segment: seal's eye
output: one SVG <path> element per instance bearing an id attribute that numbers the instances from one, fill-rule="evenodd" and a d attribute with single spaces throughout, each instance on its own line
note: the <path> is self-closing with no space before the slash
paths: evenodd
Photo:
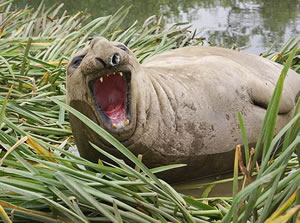
<path id="1" fill-rule="evenodd" d="M 71 65 L 73 68 L 77 68 L 81 63 L 81 62 L 84 57 L 84 55 L 80 55 L 82 56 L 77 56 L 74 58 L 73 59 L 71 63 Z"/>
<path id="2" fill-rule="evenodd" d="M 128 48 L 123 45 L 117 45 L 116 47 L 126 52 L 130 51 L 128 49 Z"/>

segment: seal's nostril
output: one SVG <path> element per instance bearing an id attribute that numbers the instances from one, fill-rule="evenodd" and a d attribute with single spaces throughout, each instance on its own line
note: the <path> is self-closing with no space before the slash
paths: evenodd
<path id="1" fill-rule="evenodd" d="M 115 55 L 114 53 L 112 57 L 111 55 L 111 59 L 110 64 L 112 66 L 118 65 L 120 61 L 120 57 L 119 53 L 115 53 Z"/>

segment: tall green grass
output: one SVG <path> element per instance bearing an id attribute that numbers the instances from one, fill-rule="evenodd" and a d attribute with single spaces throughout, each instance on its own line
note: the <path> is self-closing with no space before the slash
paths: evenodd
<path id="1" fill-rule="evenodd" d="M 293 119 L 273 138 L 279 106 L 285 78 L 288 70 L 299 47 L 296 45 L 289 55 L 276 86 L 269 104 L 258 140 L 255 149 L 255 153 L 248 170 L 250 175 L 257 161 L 259 154 L 262 154 L 262 160 L 255 181 L 247 186 L 241 191 L 234 196 L 232 206 L 222 222 L 230 222 L 232 217 L 234 222 L 246 222 L 250 219 L 254 222 L 264 222 L 277 209 L 286 201 L 297 191 L 300 181 L 300 170 L 297 168 L 287 176 L 285 176 L 285 171 L 290 158 L 295 151 L 300 142 L 299 126 L 300 116 L 300 104 L 298 99 Z M 272 154 L 276 152 L 276 147 L 284 134 L 285 137 L 281 147 L 281 152 L 279 156 L 271 162 Z M 246 132 L 240 118 L 240 125 L 245 136 Z M 293 207 L 296 203 L 295 198 L 289 205 Z M 243 137 L 245 145 L 247 142 L 245 137 Z M 289 182 L 285 179 L 289 177 Z M 244 152 L 248 153 L 247 148 Z M 236 178 L 233 182 L 237 182 Z"/>
<path id="2" fill-rule="evenodd" d="M 160 22 L 161 18 L 151 17 L 140 27 L 135 23 L 123 30 L 120 25 L 130 9 L 122 8 L 112 16 L 106 16 L 87 22 L 88 15 L 80 12 L 75 15 L 69 15 L 61 11 L 61 4 L 47 9 L 41 4 L 38 9 L 15 9 L 11 1 L 1 1 L 0 6 L 0 102 L 0 215 L 3 222 L 181 222 L 237 222 L 258 221 L 262 222 L 267 219 L 291 218 L 295 221 L 299 198 L 295 196 L 299 183 L 299 164 L 296 156 L 292 153 L 299 144 L 299 102 L 292 121 L 274 138 L 272 134 L 279 100 L 286 70 L 299 53 L 295 43 L 281 53 L 290 58 L 286 64 L 277 87 L 261 135 L 265 143 L 263 148 L 264 158 L 257 174 L 257 180 L 247 186 L 232 198 L 215 198 L 197 199 L 177 193 L 170 185 L 156 177 L 155 173 L 173 168 L 178 168 L 182 165 L 172 165 L 153 169 L 149 169 L 127 149 L 109 134 L 81 114 L 65 104 L 65 65 L 73 52 L 87 44 L 89 39 L 100 35 L 126 44 L 133 50 L 141 63 L 148 58 L 169 49 L 201 43 L 202 39 L 194 39 L 194 34 L 176 24 L 168 29 L 164 29 Z M 94 148 L 114 161 L 115 165 L 100 162 L 96 164 L 71 153 L 74 143 L 66 110 L 71 112 L 118 149 L 135 164 L 137 168 L 132 168 L 125 163 L 95 146 Z M 270 156 L 282 134 L 286 135 L 281 152 L 275 157 Z M 246 130 L 242 128 L 244 136 L 246 140 Z M 282 213 L 287 210 L 288 214 L 283 217 Z M 294 62 L 294 67 L 300 64 Z"/>
<path id="3" fill-rule="evenodd" d="M 293 37 L 286 43 L 285 43 L 283 47 L 278 51 L 273 52 L 273 46 L 272 46 L 265 52 L 261 55 L 271 60 L 281 64 L 284 64 L 287 60 L 293 49 L 298 45 L 299 45 L 300 39 L 300 35 L 297 35 Z M 295 54 L 291 65 L 292 69 L 296 71 L 298 73 L 300 73 L 300 52 L 299 47 Z"/>

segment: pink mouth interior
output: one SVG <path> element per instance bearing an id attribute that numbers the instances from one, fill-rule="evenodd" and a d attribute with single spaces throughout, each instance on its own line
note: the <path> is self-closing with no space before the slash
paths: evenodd
<path id="1" fill-rule="evenodd" d="M 124 77 L 117 74 L 111 74 L 111 75 L 103 77 L 103 83 L 98 78 L 95 82 L 93 87 L 95 97 L 99 106 L 101 107 L 103 111 L 110 120 L 112 124 L 122 123 L 127 120 L 126 113 L 126 98 L 127 92 L 126 81 Z"/>

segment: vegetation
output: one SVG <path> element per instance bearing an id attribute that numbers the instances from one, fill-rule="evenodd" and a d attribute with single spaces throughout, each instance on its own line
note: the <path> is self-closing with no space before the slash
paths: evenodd
<path id="1" fill-rule="evenodd" d="M 10 1 L 1 1 L 0 6 L 0 102 L 0 215 L 3 222 L 48 222 L 221 222 L 231 222 L 264 221 L 275 222 L 296 221 L 296 214 L 299 209 L 299 195 L 297 191 L 300 179 L 299 162 L 293 152 L 299 144 L 299 102 L 292 121 L 273 139 L 274 125 L 286 72 L 295 57 L 294 67 L 299 71 L 299 50 L 297 46 L 298 38 L 278 56 L 265 53 L 274 59 L 288 58 L 269 107 L 259 141 L 264 143 L 263 148 L 259 142 L 254 155 L 246 148 L 248 163 L 243 172 L 245 179 L 249 180 L 252 173 L 256 174 L 256 180 L 239 192 L 236 190 L 237 173 L 234 178 L 234 196 L 227 198 L 209 198 L 197 199 L 177 193 L 170 185 L 155 177 L 154 173 L 181 166 L 175 165 L 149 169 L 114 138 L 90 120 L 65 104 L 65 66 L 71 54 L 79 48 L 84 47 L 93 36 L 98 35 L 127 44 L 134 52 L 141 62 L 154 55 L 169 49 L 192 44 L 200 44 L 203 40 L 194 38 L 194 33 L 190 33 L 187 28 L 180 28 L 179 23 L 168 29 L 161 28 L 160 20 L 155 17 L 148 18 L 142 27 L 138 29 L 136 22 L 126 29 L 119 28 L 129 9 L 121 9 L 112 16 L 100 17 L 88 22 L 88 16 L 80 12 L 74 15 L 63 14 L 59 16 L 60 6 L 45 9 L 42 4 L 35 10 L 28 8 L 19 10 L 14 8 Z M 117 158 L 94 146 L 99 151 L 119 165 L 103 163 L 94 164 L 72 153 L 74 145 L 66 110 L 74 114 L 119 150 L 135 164 L 137 168 L 132 168 Z M 277 147 L 280 136 L 286 135 L 281 151 L 274 158 L 271 154 Z M 257 172 L 253 172 L 259 150 L 263 150 L 264 158 Z M 246 130 L 242 128 L 243 138 L 246 139 Z M 237 151 L 236 164 L 240 157 Z M 94 168 L 95 172 L 83 168 Z M 282 214 L 287 210 L 287 215 Z"/>

